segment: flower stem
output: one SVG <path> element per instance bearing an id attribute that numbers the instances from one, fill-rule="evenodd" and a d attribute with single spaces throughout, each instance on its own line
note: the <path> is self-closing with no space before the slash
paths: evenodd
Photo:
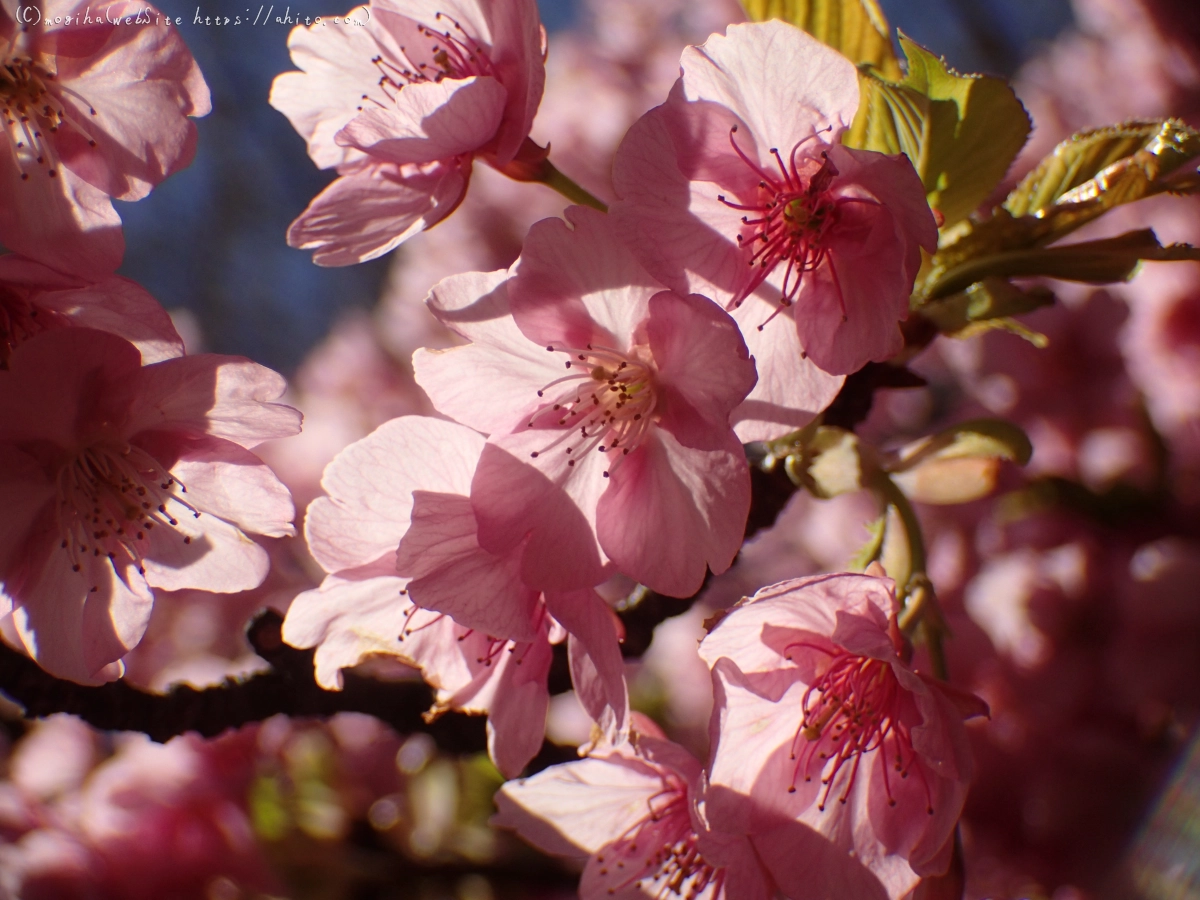
<path id="1" fill-rule="evenodd" d="M 547 159 L 544 163 L 538 180 L 575 203 L 591 207 L 602 212 L 608 212 L 607 205 L 587 191 L 560 171 Z"/>
<path id="2" fill-rule="evenodd" d="M 919 628 L 929 653 L 934 676 L 943 681 L 949 680 L 947 663 L 943 643 L 945 626 L 935 592 L 926 574 L 926 551 L 921 527 L 910 501 L 890 477 L 881 473 L 874 486 L 885 503 L 895 509 L 901 520 L 909 547 L 910 573 L 907 584 L 903 586 L 905 597 L 905 607 L 901 614 L 899 624 L 904 631 L 909 633 Z"/>
<path id="3" fill-rule="evenodd" d="M 926 554 L 921 527 L 911 503 L 891 478 L 881 473 L 875 486 L 886 503 L 895 508 L 902 522 L 908 541 L 911 564 L 910 569 L 914 576 L 920 574 L 923 578 L 926 568 Z"/>
<path id="4" fill-rule="evenodd" d="M 549 160 L 550 145 L 541 146 L 527 136 L 515 156 L 501 165 L 494 157 L 484 157 L 484 161 L 513 180 L 524 182 L 535 182 L 544 184 L 574 203 L 588 206 L 607 213 L 606 205 L 556 168 Z"/>

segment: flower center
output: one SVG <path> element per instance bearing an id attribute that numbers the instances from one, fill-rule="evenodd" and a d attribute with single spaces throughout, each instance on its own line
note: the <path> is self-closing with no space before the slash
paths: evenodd
<path id="1" fill-rule="evenodd" d="M 694 900 L 711 887 L 713 896 L 720 894 L 726 870 L 710 865 L 701 854 L 688 810 L 686 786 L 674 775 L 663 775 L 663 790 L 648 801 L 648 816 L 633 825 L 606 853 L 597 856 L 600 878 L 607 884 L 606 893 L 612 895 L 640 882 L 643 894 L 665 899 L 670 894 L 690 900 Z"/>
<path id="2" fill-rule="evenodd" d="M 653 423 L 652 417 L 657 403 L 653 363 L 640 358 L 635 352 L 627 354 L 610 348 L 589 344 L 583 349 L 547 346 L 548 352 L 566 352 L 568 374 L 549 383 L 538 391 L 538 398 L 549 399 L 529 419 L 529 427 L 562 429 L 563 435 L 542 450 L 530 453 L 533 459 L 566 443 L 561 451 L 570 456 L 568 466 L 593 449 L 605 454 L 619 451 L 616 462 L 603 472 L 607 478 L 621 460 L 640 445 Z M 579 439 L 571 440 L 577 429 Z"/>
<path id="3" fill-rule="evenodd" d="M 40 309 L 15 291 L 0 288 L 0 370 L 8 369 L 8 362 L 12 352 L 17 346 L 36 334 L 53 326 L 59 315 L 50 310 Z"/>
<path id="4" fill-rule="evenodd" d="M 781 264 L 786 264 L 781 287 L 780 309 L 791 306 L 799 290 L 804 273 L 814 271 L 824 262 L 827 252 L 826 233 L 837 223 L 840 201 L 830 195 L 829 188 L 838 171 L 825 152 L 821 152 L 819 159 L 809 155 L 797 156 L 804 144 L 817 137 L 817 132 L 794 145 L 786 162 L 777 148 L 770 148 L 779 172 L 763 168 L 749 158 L 739 147 L 734 136 L 738 126 L 732 126 L 730 133 L 730 144 L 741 159 L 759 178 L 756 196 L 743 203 L 736 203 L 719 194 L 718 200 L 730 208 L 746 212 L 741 218 L 743 227 L 736 236 L 737 243 L 744 251 L 753 273 L 748 283 L 734 298 L 730 308 L 736 308 Z"/>
<path id="5" fill-rule="evenodd" d="M 435 15 L 436 22 L 450 26 L 440 32 L 418 23 L 417 29 L 426 44 L 410 51 L 406 46 L 399 47 L 406 58 L 402 60 L 389 60 L 378 54 L 370 60 L 379 72 L 378 85 L 389 101 L 394 103 L 399 91 L 410 83 L 439 82 L 445 78 L 465 78 L 473 76 L 491 76 L 495 74 L 494 66 L 485 48 L 465 31 L 457 20 L 438 11 Z M 361 100 L 385 105 L 364 93 Z"/>
<path id="6" fill-rule="evenodd" d="M 96 142 L 88 137 L 79 123 L 73 122 L 71 116 L 48 86 L 55 81 L 55 75 L 37 64 L 32 57 L 9 56 L 0 66 L 0 115 L 9 138 L 9 148 L 24 180 L 28 180 L 30 171 L 45 165 L 48 177 L 57 179 L 59 162 L 49 138 L 65 126 L 72 127 L 86 137 L 89 147 L 96 147 Z M 96 116 L 96 110 L 86 103 L 91 116 Z"/>
<path id="7" fill-rule="evenodd" d="M 106 556 L 116 571 L 119 560 L 132 559 L 144 576 L 144 554 L 155 527 L 175 528 L 179 523 L 168 509 L 168 504 L 175 504 L 198 518 L 201 513 L 180 497 L 187 489 L 143 450 L 133 446 L 118 447 L 107 444 L 98 444 L 85 449 L 59 471 L 57 479 L 57 519 L 62 548 L 70 558 L 73 571 L 81 572 L 83 559 L 89 554 L 95 558 Z M 185 545 L 191 543 L 191 536 L 177 532 Z"/>
<path id="8" fill-rule="evenodd" d="M 795 761 L 789 792 L 794 792 L 798 777 L 809 783 L 816 774 L 823 785 L 817 809 L 824 811 L 832 792 L 838 789 L 838 802 L 846 803 L 864 755 L 880 751 L 888 756 L 879 767 L 889 805 L 897 805 L 892 790 L 892 778 L 906 779 L 913 770 L 924 784 L 929 815 L 933 813 L 931 792 L 921 765 L 912 765 L 916 760 L 910 728 L 901 718 L 901 704 L 908 694 L 899 684 L 890 665 L 884 661 L 855 655 L 839 648 L 833 651 L 808 643 L 794 644 L 832 656 L 828 667 L 808 688 L 802 700 L 803 718 L 792 743 L 791 759 Z"/>

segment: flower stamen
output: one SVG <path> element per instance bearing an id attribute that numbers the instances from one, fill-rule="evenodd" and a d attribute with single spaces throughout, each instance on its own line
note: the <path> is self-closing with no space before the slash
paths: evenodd
<path id="1" fill-rule="evenodd" d="M 134 446 L 116 447 L 101 443 L 83 450 L 58 472 L 56 515 L 62 548 L 70 558 L 73 571 L 81 572 L 84 555 L 105 556 L 119 576 L 118 559 L 129 558 L 135 563 L 140 574 L 145 574 L 144 553 L 151 533 L 156 526 L 177 529 L 179 522 L 168 509 L 169 504 L 181 507 L 198 519 L 201 513 L 183 498 L 187 488 L 144 451 Z M 192 537 L 180 531 L 183 544 L 191 544 Z"/>
<path id="2" fill-rule="evenodd" d="M 549 352 L 565 352 L 569 357 L 565 364 L 570 373 L 548 383 L 538 390 L 538 397 L 547 400 L 528 419 L 528 428 L 563 429 L 563 433 L 545 447 L 530 454 L 534 459 L 567 441 L 577 429 L 579 440 L 568 445 L 563 452 L 571 456 L 569 467 L 593 449 L 606 454 L 620 450 L 615 462 L 603 474 L 608 478 L 621 460 L 640 445 L 653 423 L 652 417 L 657 404 L 653 365 L 632 355 L 599 345 L 588 344 L 585 348 L 547 347 Z"/>

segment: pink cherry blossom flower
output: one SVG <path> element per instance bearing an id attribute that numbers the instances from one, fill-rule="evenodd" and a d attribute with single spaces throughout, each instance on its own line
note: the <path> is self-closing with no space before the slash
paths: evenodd
<path id="1" fill-rule="evenodd" d="M 621 199 L 612 210 L 647 268 L 676 291 L 698 291 L 731 308 L 760 364 L 761 392 L 750 398 L 796 407 L 787 391 L 837 390 L 831 379 L 819 380 L 801 362 L 806 358 L 832 375 L 850 374 L 869 360 L 886 360 L 903 346 L 897 323 L 907 315 L 909 295 L 921 260 L 920 248 L 936 249 L 937 229 L 920 180 L 907 158 L 845 148 L 839 142 L 858 106 L 857 72 L 848 59 L 793 26 L 775 21 L 729 26 L 728 32 L 682 53 L 682 76 L 667 102 L 636 123 L 617 152 L 613 182 Z"/>
<path id="2" fill-rule="evenodd" d="M 86 328 L 62 328 L 39 334 L 16 348 L 0 378 L 0 505 L 7 511 L 0 529 L 0 597 L 27 651 L 48 671 L 83 682 L 117 676 L 121 667 L 111 665 L 141 640 L 154 599 L 151 588 L 236 592 L 257 586 L 267 574 L 268 555 L 243 532 L 280 536 L 292 534 L 292 503 L 287 491 L 248 448 L 265 439 L 297 432 L 300 416 L 292 409 L 269 402 L 282 393 L 284 381 L 275 373 L 240 358 L 206 355 L 169 359 L 144 367 L 137 347 L 116 336 Z"/>
<path id="3" fill-rule="evenodd" d="M 548 854 L 587 859 L 579 888 L 581 900 L 660 897 L 670 892 L 688 900 L 724 900 L 766 900 L 774 895 L 773 885 L 748 840 L 710 830 L 703 820 L 703 776 L 700 763 L 683 748 L 654 733 L 635 735 L 634 742 L 593 752 L 588 758 L 552 767 L 528 778 L 507 782 L 495 796 L 498 812 L 491 823 L 516 830 L 520 836 Z"/>
<path id="4" fill-rule="evenodd" d="M 4 366 L 13 348 L 35 334 L 54 328 L 74 325 L 93 328 L 119 335 L 134 343 L 141 352 L 143 363 L 147 364 L 183 355 L 183 343 L 167 313 L 150 294 L 134 282 L 113 274 L 93 281 L 61 273 L 13 253 L 0 258 L 0 367 Z"/>
<path id="5" fill-rule="evenodd" d="M 289 245 L 314 251 L 314 261 L 322 265 L 348 265 L 377 257 L 452 213 L 464 196 L 476 155 L 500 168 L 535 150 L 527 138 L 544 86 L 545 37 L 534 0 L 381 0 L 350 12 L 346 18 L 367 23 L 348 27 L 296 27 L 288 40 L 293 60 L 303 71 L 285 73 L 276 78 L 270 100 L 306 139 L 311 157 L 321 168 L 336 167 L 341 177 L 318 196 L 288 230 Z"/>
<path id="6" fill-rule="evenodd" d="M 987 713 L 984 702 L 913 670 L 901 657 L 893 582 L 869 575 L 837 574 L 788 581 L 763 589 L 731 610 L 702 642 L 699 653 L 713 668 L 716 711 L 711 725 L 716 746 L 710 774 L 714 792 L 708 813 L 719 827 L 748 835 L 786 895 L 795 896 L 800 884 L 817 896 L 903 897 L 922 876 L 940 874 L 948 866 L 953 832 L 963 806 L 972 767 L 963 718 Z M 802 841 L 782 840 L 774 823 L 781 818 L 798 821 L 810 829 Z"/>
<path id="7" fill-rule="evenodd" d="M 727 569 L 741 545 L 749 502 L 749 474 L 742 449 L 728 418 L 753 385 L 756 371 L 734 322 L 707 298 L 664 291 L 637 263 L 600 212 L 572 206 L 563 220 L 546 220 L 533 227 L 511 278 L 504 272 L 455 276 L 438 283 L 427 302 L 440 320 L 473 343 L 443 351 L 419 351 L 413 356 L 417 379 L 440 411 L 490 436 L 470 489 L 480 545 L 493 553 L 509 553 L 523 542 L 521 573 L 526 583 L 544 590 L 567 590 L 597 584 L 611 567 L 663 593 L 685 597 L 699 589 L 707 567 L 718 573 Z"/>
<path id="8" fill-rule="evenodd" d="M 519 558 L 492 555 L 479 547 L 467 492 L 485 439 L 461 425 L 422 417 L 404 417 L 390 421 L 337 456 L 327 468 L 322 482 L 329 495 L 312 503 L 305 523 L 309 548 L 329 574 L 319 589 L 302 593 L 293 603 L 284 622 L 284 639 L 294 646 L 314 647 L 317 682 L 330 689 L 341 687 L 341 670 L 377 653 L 410 661 L 436 690 L 434 713 L 450 709 L 488 715 L 489 752 L 502 773 L 517 775 L 541 747 L 549 698 L 546 683 L 553 645 L 569 635 L 568 654 L 577 692 L 586 708 L 616 737 L 623 733 L 628 708 L 615 629 L 602 600 L 591 589 L 542 595 L 519 581 Z"/>
<path id="9" fill-rule="evenodd" d="M 138 200 L 174 171 L 189 165 L 196 146 L 196 126 L 186 117 L 206 115 L 210 110 L 209 91 L 195 62 L 176 29 L 160 22 L 160 14 L 151 6 L 131 0 L 47 0 L 33 8 L 6 1 L 0 11 L 0 110 L 5 132 L 0 160 L 0 242 L 10 249 L 68 272 L 93 275 L 109 274 L 119 265 L 125 249 L 119 219 L 109 199 Z M 137 15 L 137 22 L 119 21 Z"/>

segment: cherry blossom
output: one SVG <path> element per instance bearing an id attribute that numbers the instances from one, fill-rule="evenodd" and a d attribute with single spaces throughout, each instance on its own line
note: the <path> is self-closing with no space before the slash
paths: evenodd
<path id="1" fill-rule="evenodd" d="M 51 673 L 81 681 L 112 678 L 120 673 L 118 661 L 143 635 L 154 598 L 151 588 L 233 592 L 255 587 L 267 574 L 268 554 L 244 534 L 291 535 L 292 502 L 286 490 L 249 449 L 260 441 L 298 432 L 299 416 L 293 409 L 269 402 L 282 394 L 283 381 L 276 373 L 239 358 L 207 355 L 169 359 L 144 367 L 137 347 L 116 336 L 86 328 L 63 328 L 41 333 L 14 349 L 0 380 L 0 491 L 7 514 L 0 530 L 0 579 L 3 602 L 27 651 Z"/>
<path id="2" fill-rule="evenodd" d="M 377 257 L 449 215 L 464 197 L 475 156 L 501 168 L 536 152 L 527 138 L 544 86 L 545 37 L 534 0 L 383 0 L 351 11 L 345 19 L 364 23 L 335 29 L 318 25 L 296 27 L 288 39 L 293 60 L 302 71 L 285 73 L 276 78 L 270 99 L 307 141 L 310 156 L 320 168 L 335 167 L 340 175 L 289 228 L 289 245 L 314 251 L 314 261 L 322 265 L 348 265 Z"/>
<path id="3" fill-rule="evenodd" d="M 606 900 L 610 898 L 662 897 L 669 892 L 689 900 L 723 900 L 767 900 L 774 895 L 773 885 L 748 841 L 710 830 L 703 821 L 703 775 L 700 763 L 685 749 L 665 739 L 655 726 L 642 718 L 645 733 L 636 735 L 633 742 L 597 750 L 585 759 L 552 767 L 531 777 L 506 783 L 495 796 L 498 812 L 491 823 L 514 831 L 546 853 L 587 859 L 579 888 L 581 900 Z"/>
<path id="4" fill-rule="evenodd" d="M 61 273 L 14 253 L 0 257 L 0 366 L 4 365 L 13 348 L 33 335 L 56 327 L 83 326 L 116 334 L 134 343 L 141 352 L 145 364 L 183 355 L 183 343 L 168 315 L 151 295 L 133 281 L 113 275 L 91 281 Z"/>
<path id="5" fill-rule="evenodd" d="M 716 745 L 710 774 L 715 792 L 709 813 L 720 828 L 747 834 L 788 896 L 802 884 L 818 895 L 902 898 L 922 876 L 944 873 L 972 769 L 963 718 L 987 713 L 984 702 L 915 671 L 902 659 L 893 582 L 870 575 L 834 574 L 788 581 L 763 589 L 731 610 L 702 642 L 699 653 L 712 666 L 716 708 L 711 729 Z M 784 840 L 775 824 L 781 817 L 796 820 L 811 829 L 802 841 Z"/>
<path id="6" fill-rule="evenodd" d="M 521 577 L 541 590 L 565 590 L 597 584 L 611 567 L 667 595 L 686 596 L 699 589 L 707 567 L 718 573 L 727 569 L 741 544 L 749 501 L 749 476 L 742 448 L 727 419 L 754 383 L 755 369 L 734 322 L 707 298 L 664 291 L 641 267 L 614 234 L 605 215 L 573 206 L 564 221 L 553 218 L 534 225 L 513 272 L 473 273 L 442 280 L 427 301 L 437 318 L 473 343 L 443 351 L 418 351 L 414 356 L 415 376 L 438 410 L 490 436 L 470 489 L 481 547 L 506 554 L 523 542 Z"/>
<path id="7" fill-rule="evenodd" d="M 613 182 L 621 199 L 612 209 L 630 243 L 649 270 L 676 291 L 699 291 L 732 309 L 760 366 L 760 386 L 749 400 L 789 410 L 755 418 L 776 424 L 774 435 L 794 428 L 801 411 L 815 412 L 835 394 L 841 381 L 813 369 L 840 376 L 895 354 L 903 344 L 897 323 L 907 315 L 908 299 L 921 260 L 920 248 L 936 248 L 937 232 L 920 180 L 906 158 L 850 149 L 838 142 L 858 108 L 857 72 L 848 59 L 791 25 L 775 22 L 729 26 L 728 36 L 714 35 L 703 46 L 685 49 L 681 63 L 683 74 L 668 99 L 633 126 L 616 154 Z M 771 436 L 764 423 L 741 436 Z"/>
<path id="8" fill-rule="evenodd" d="M 31 9 L 38 14 L 36 22 L 17 21 L 18 4 L 6 0 L 0 12 L 0 110 L 5 132 L 0 159 L 0 240 L 9 249 L 70 272 L 94 275 L 109 274 L 119 265 L 125 249 L 119 219 L 109 199 L 138 200 L 170 174 L 191 163 L 198 132 L 188 116 L 205 116 L 210 110 L 209 92 L 198 67 L 176 29 L 162 23 L 155 7 L 129 0 L 48 0 Z"/>
<path id="9" fill-rule="evenodd" d="M 312 502 L 305 524 L 309 548 L 329 575 L 320 587 L 297 596 L 284 622 L 284 639 L 293 646 L 316 647 L 316 678 L 323 687 L 341 688 L 341 671 L 375 653 L 410 661 L 436 690 L 434 713 L 450 709 L 488 715 L 489 752 L 499 769 L 510 777 L 519 773 L 542 745 L 549 696 L 546 683 L 553 644 L 567 638 L 572 676 L 583 704 L 615 738 L 623 733 L 628 706 L 615 628 L 602 600 L 590 589 L 541 595 L 519 579 L 519 557 L 493 555 L 479 547 L 467 492 L 484 443 L 482 436 L 457 424 L 423 417 L 404 417 L 388 422 L 338 455 L 327 468 L 322 483 L 329 495 Z"/>

